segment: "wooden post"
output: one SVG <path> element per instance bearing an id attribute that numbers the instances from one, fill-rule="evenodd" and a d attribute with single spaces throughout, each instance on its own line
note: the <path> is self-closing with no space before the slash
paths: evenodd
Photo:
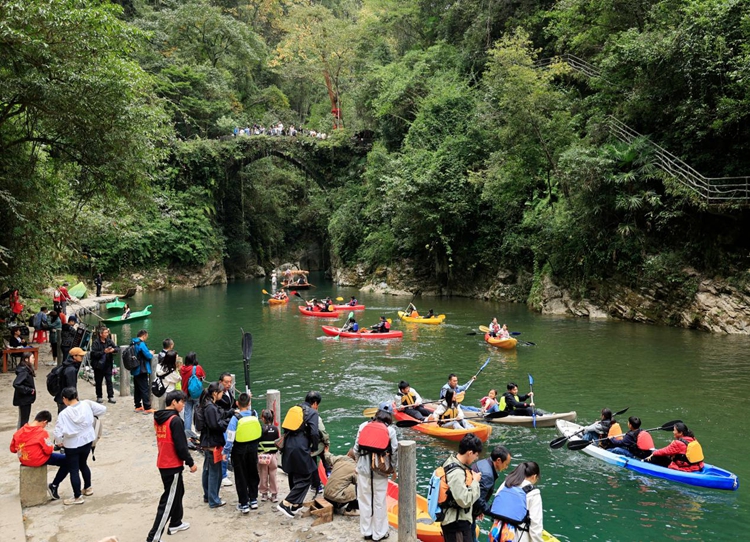
<path id="1" fill-rule="evenodd" d="M 131 395 L 131 391 L 130 380 L 131 376 L 130 371 L 125 368 L 123 364 L 122 358 L 122 354 L 124 350 L 128 348 L 128 344 L 124 346 L 120 346 L 119 384 L 119 388 L 120 396 L 122 397 Z"/>
<path id="2" fill-rule="evenodd" d="M 416 475 L 416 442 L 411 440 L 404 440 L 399 442 L 398 451 L 398 475 L 399 487 L 398 510 L 398 542 L 417 542 L 416 501 L 417 492 Z"/>
<path id="3" fill-rule="evenodd" d="M 274 424 L 279 427 L 280 424 L 280 410 L 281 406 L 280 401 L 280 391 L 278 390 L 271 389 L 266 392 L 267 405 L 266 408 L 270 410 L 274 413 Z"/>

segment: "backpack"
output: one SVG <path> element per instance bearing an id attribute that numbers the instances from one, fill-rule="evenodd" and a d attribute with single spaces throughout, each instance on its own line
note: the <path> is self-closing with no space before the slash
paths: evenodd
<path id="1" fill-rule="evenodd" d="M 282 423 L 282 428 L 290 432 L 298 431 L 304 425 L 304 411 L 303 407 L 299 405 L 295 405 L 289 409 Z"/>
<path id="2" fill-rule="evenodd" d="M 166 392 L 166 387 L 163 381 L 163 376 L 167 376 L 166 374 L 162 376 L 156 376 L 153 381 L 151 385 L 151 393 L 156 397 L 162 397 Z"/>
<path id="3" fill-rule="evenodd" d="M 201 396 L 203 389 L 203 385 L 200 379 L 196 376 L 196 372 L 197 366 L 193 365 L 192 373 L 188 381 L 187 386 L 187 390 L 189 397 L 193 399 L 197 399 Z"/>
<path id="4" fill-rule="evenodd" d="M 360 432 L 358 440 L 358 446 L 360 455 L 374 454 L 383 455 L 391 451 L 390 435 L 386 424 L 373 420 L 365 425 Z"/>
<path id="5" fill-rule="evenodd" d="M 201 432 L 205 429 L 205 414 L 203 402 L 203 393 L 198 402 L 194 407 L 193 412 L 193 420 L 196 431 Z"/>
<path id="6" fill-rule="evenodd" d="M 140 366 L 140 361 L 137 354 L 135 347 L 135 343 L 131 343 L 131 344 L 123 349 L 121 354 L 122 364 L 126 370 L 132 371 L 136 369 Z"/>
<path id="7" fill-rule="evenodd" d="M 256 415 L 244 416 L 238 413 L 233 414 L 238 418 L 235 434 L 235 442 L 240 443 L 244 443 L 259 440 L 262 434 L 262 427 Z"/>
<path id="8" fill-rule="evenodd" d="M 60 364 L 54 368 L 48 373 L 46 383 L 48 392 L 55 398 L 62 390 L 62 381 L 64 370 L 64 365 Z"/>
<path id="9" fill-rule="evenodd" d="M 447 481 L 447 476 L 452 470 L 462 467 L 457 463 L 449 464 L 451 465 L 438 467 L 434 472 L 430 480 L 427 497 L 428 507 L 428 512 L 433 521 L 440 522 L 444 520 L 446 511 L 450 508 L 458 508 L 457 504 L 454 500 Z M 473 481 L 473 474 L 469 469 L 465 469 L 466 473 L 466 483 L 468 487 Z"/>

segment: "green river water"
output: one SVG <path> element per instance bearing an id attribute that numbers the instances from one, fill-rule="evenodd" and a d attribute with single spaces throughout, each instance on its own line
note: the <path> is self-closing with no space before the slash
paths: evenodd
<path id="1" fill-rule="evenodd" d="M 350 288 L 338 288 L 313 275 L 318 288 L 301 294 L 306 297 L 356 295 L 368 310 L 356 314 L 361 325 L 374 324 L 382 313 L 394 319 L 394 328 L 404 330 L 403 340 L 373 342 L 322 338 L 321 319 L 300 316 L 296 297 L 286 306 L 267 306 L 261 289 L 271 290 L 270 282 L 258 280 L 211 287 L 139 294 L 129 303 L 134 311 L 153 303 L 151 319 L 112 327 L 122 345 L 143 326 L 150 331 L 149 347 L 159 351 L 163 337 L 172 337 L 181 356 L 194 349 L 212 380 L 224 369 L 235 373 L 244 389 L 240 326 L 253 334 L 254 348 L 251 363 L 251 387 L 256 396 L 271 388 L 281 389 L 283 411 L 314 388 L 322 393 L 321 414 L 331 435 L 333 452 L 344 453 L 352 443 L 364 409 L 394 396 L 398 380 L 406 379 L 426 398 L 436 398 L 449 373 L 456 372 L 462 384 L 490 357 L 490 363 L 468 392 L 465 404 L 476 405 L 491 387 L 502 389 L 508 381 L 517 381 L 523 394 L 528 390 L 528 372 L 533 375 L 537 406 L 550 411 L 578 411 L 578 422 L 592 423 L 603 406 L 616 410 L 629 406 L 628 415 L 639 415 L 647 428 L 675 419 L 683 419 L 702 442 L 707 461 L 736 473 L 741 478 L 740 490 L 733 492 L 693 488 L 611 467 L 580 452 L 550 449 L 549 442 L 557 436 L 556 430 L 495 427 L 487 445 L 502 444 L 510 449 L 515 461 L 532 459 L 541 465 L 545 528 L 564 541 L 717 541 L 750 540 L 746 528 L 750 523 L 750 500 L 743 484 L 750 483 L 743 413 L 750 413 L 749 337 L 719 336 L 681 329 L 540 315 L 527 310 L 523 305 L 455 298 L 414 300 L 418 308 L 448 315 L 445 325 L 435 326 L 399 323 L 395 312 L 407 305 L 411 298 L 364 294 Z M 455 446 L 407 429 L 399 429 L 400 437 L 418 441 L 418 479 L 424 495 L 431 472 Z M 522 346 L 505 352 L 485 345 L 482 334 L 466 335 L 480 325 L 487 325 L 494 316 L 537 346 Z M 657 447 L 667 445 L 671 433 L 653 433 Z"/>

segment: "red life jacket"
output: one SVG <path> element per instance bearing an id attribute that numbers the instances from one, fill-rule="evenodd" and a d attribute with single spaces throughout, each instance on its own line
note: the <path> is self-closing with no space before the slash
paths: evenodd
<path id="1" fill-rule="evenodd" d="M 165 423 L 161 425 L 154 423 L 158 450 L 157 463 L 157 467 L 161 469 L 177 468 L 183 466 L 183 460 L 177 456 L 175 448 L 170 424 L 172 419 L 177 415 L 171 415 Z"/>
<path id="2" fill-rule="evenodd" d="M 373 420 L 365 425 L 360 432 L 358 442 L 359 454 L 364 455 L 370 453 L 382 454 L 390 450 L 390 435 L 386 424 L 377 420 Z"/>

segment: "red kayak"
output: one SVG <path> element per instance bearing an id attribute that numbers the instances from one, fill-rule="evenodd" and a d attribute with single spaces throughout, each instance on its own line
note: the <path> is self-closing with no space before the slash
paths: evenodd
<path id="1" fill-rule="evenodd" d="M 299 310 L 303 315 L 310 316 L 326 318 L 337 318 L 342 314 L 336 311 L 332 312 L 328 312 L 312 310 L 305 306 L 300 305 Z"/>
<path id="2" fill-rule="evenodd" d="M 341 305 L 333 305 L 335 310 L 346 311 L 362 311 L 366 309 L 365 305 L 358 304 L 356 305 L 352 305 L 345 304 Z"/>
<path id="3" fill-rule="evenodd" d="M 402 338 L 404 332 L 395 330 L 384 333 L 374 333 L 369 330 L 364 330 L 357 332 L 340 332 L 340 328 L 332 326 L 327 326 L 323 325 L 322 329 L 325 334 L 329 336 L 338 336 L 344 338 L 371 339 L 391 339 Z"/>

